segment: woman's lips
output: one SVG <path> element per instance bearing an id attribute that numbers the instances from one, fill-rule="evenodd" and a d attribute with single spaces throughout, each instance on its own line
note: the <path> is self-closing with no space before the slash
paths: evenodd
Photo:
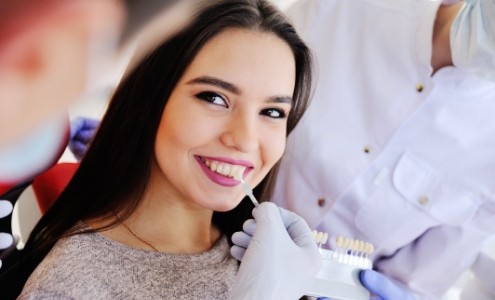
<path id="1" fill-rule="evenodd" d="M 234 178 L 235 174 L 238 172 L 243 172 L 243 179 L 250 171 L 252 169 L 246 166 L 251 164 L 246 162 L 241 162 L 230 159 L 220 158 L 214 158 L 195 156 L 195 157 L 206 176 L 211 180 L 216 183 L 223 186 L 235 186 L 239 184 L 239 181 Z"/>

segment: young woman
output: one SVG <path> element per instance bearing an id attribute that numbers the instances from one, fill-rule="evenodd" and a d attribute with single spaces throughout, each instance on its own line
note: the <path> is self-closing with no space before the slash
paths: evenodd
<path id="1" fill-rule="evenodd" d="M 250 215 L 252 207 L 247 201 L 240 204 L 245 195 L 234 173 L 240 173 L 250 186 L 257 186 L 256 195 L 263 201 L 271 190 L 271 178 L 276 175 L 276 166 L 285 148 L 286 138 L 300 119 L 308 104 L 311 83 L 310 52 L 283 16 L 266 1 L 248 0 L 200 1 L 204 6 L 190 25 L 155 50 L 124 79 L 117 89 L 91 146 L 70 183 L 57 201 L 36 226 L 25 248 L 27 268 L 34 269 L 19 299 L 43 298 L 100 299 L 222 299 L 228 298 L 239 264 L 230 256 L 228 239 Z"/>

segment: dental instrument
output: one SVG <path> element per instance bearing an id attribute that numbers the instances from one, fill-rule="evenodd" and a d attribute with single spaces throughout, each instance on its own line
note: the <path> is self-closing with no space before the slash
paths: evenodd
<path id="1" fill-rule="evenodd" d="M 334 250 L 328 250 L 320 248 L 328 241 L 328 234 L 323 232 L 313 231 L 313 235 L 323 258 L 323 264 L 314 281 L 310 290 L 306 295 L 314 297 L 325 297 L 337 300 L 370 300 L 370 292 L 360 283 L 359 274 L 362 269 L 372 269 L 372 263 L 370 256 L 374 250 L 373 244 L 340 236 L 336 237 L 336 246 Z"/>
<path id="2" fill-rule="evenodd" d="M 235 179 L 240 181 L 244 192 L 250 199 L 256 208 L 257 207 L 259 206 L 259 203 L 253 194 L 253 192 L 252 190 L 247 183 L 243 180 L 242 176 L 243 174 L 242 173 L 243 169 L 237 169 L 237 170 L 234 176 Z"/>

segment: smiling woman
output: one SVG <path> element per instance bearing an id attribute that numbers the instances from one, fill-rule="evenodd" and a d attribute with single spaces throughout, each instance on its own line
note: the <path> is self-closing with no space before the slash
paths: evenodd
<path id="1" fill-rule="evenodd" d="M 139 298 L 154 299 L 226 299 L 232 287 L 239 264 L 229 254 L 229 238 L 251 214 L 251 202 L 241 202 L 245 194 L 235 174 L 242 173 L 242 180 L 257 188 L 256 197 L 264 201 L 271 190 L 271 180 L 276 174 L 276 166 L 284 151 L 287 136 L 298 122 L 307 107 L 311 84 L 310 52 L 283 16 L 266 1 L 246 0 L 201 1 L 204 6 L 191 25 L 158 47 L 123 80 L 117 89 L 95 137 L 78 170 L 61 196 L 37 225 L 25 247 L 26 272 L 33 271 L 19 299 L 29 299 L 39 297 L 89 299 Z"/>
<path id="2" fill-rule="evenodd" d="M 231 170 L 240 167 L 245 169 L 244 175 L 251 186 L 256 186 L 280 158 L 285 147 L 287 120 L 291 107 L 291 101 L 280 101 L 280 99 L 291 99 L 295 83 L 295 64 L 291 48 L 281 39 L 274 34 L 242 29 L 227 29 L 208 42 L 198 54 L 175 87 L 164 110 L 158 130 L 155 143 L 155 154 L 156 164 L 152 164 L 151 174 L 162 179 L 156 186 L 163 191 L 163 186 L 168 186 L 166 194 L 175 193 L 180 197 L 161 197 L 169 201 L 161 201 L 162 205 L 170 206 L 170 201 L 186 202 L 190 199 L 196 206 L 218 211 L 232 210 L 243 197 L 243 191 L 231 174 Z"/>

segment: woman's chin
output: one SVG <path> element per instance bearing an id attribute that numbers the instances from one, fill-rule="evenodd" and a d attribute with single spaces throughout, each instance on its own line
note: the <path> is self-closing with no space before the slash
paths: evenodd
<path id="1" fill-rule="evenodd" d="M 234 202 L 230 201 L 221 203 L 218 203 L 215 208 L 214 211 L 221 212 L 227 212 L 232 210 L 238 206 L 242 199 L 241 200 Z"/>

